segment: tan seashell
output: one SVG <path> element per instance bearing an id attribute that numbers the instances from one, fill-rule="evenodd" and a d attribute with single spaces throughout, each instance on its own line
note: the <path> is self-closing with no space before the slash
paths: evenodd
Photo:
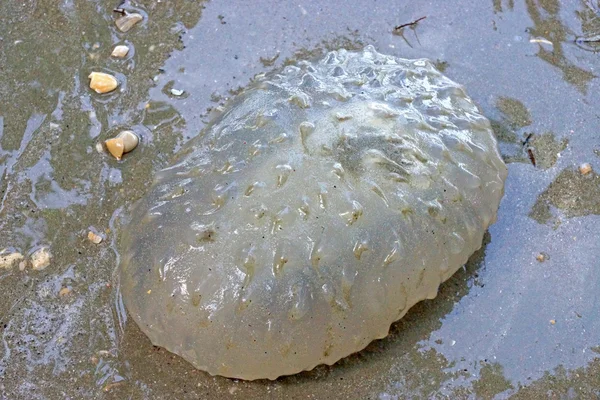
<path id="1" fill-rule="evenodd" d="M 89 231 L 87 236 L 90 241 L 95 244 L 99 244 L 101 243 L 103 239 L 102 236 L 98 235 L 91 231 Z"/>
<path id="2" fill-rule="evenodd" d="M 122 58 L 126 57 L 129 51 L 129 47 L 125 45 L 117 45 L 113 50 L 111 54 L 112 57 L 118 58 Z"/>
<path id="3" fill-rule="evenodd" d="M 113 138 L 106 141 L 105 140 L 105 144 L 108 150 L 117 160 L 121 160 L 124 150 L 124 142 L 122 138 Z"/>
<path id="4" fill-rule="evenodd" d="M 117 79 L 113 76 L 105 73 L 97 72 L 93 72 L 87 77 L 91 79 L 90 84 L 90 88 L 94 90 L 98 93 L 106 93 L 112 91 L 117 88 L 118 84 Z"/>
<path id="5" fill-rule="evenodd" d="M 116 137 L 117 138 L 121 138 L 123 141 L 124 148 L 123 149 L 123 153 L 127 153 L 135 149 L 139 143 L 139 138 L 134 132 L 126 130 L 119 133 Z"/>
<path id="6" fill-rule="evenodd" d="M 579 166 L 579 170 L 582 175 L 586 175 L 592 171 L 592 166 L 588 163 L 584 163 Z"/>
<path id="7" fill-rule="evenodd" d="M 129 13 L 121 17 L 116 20 L 115 23 L 118 29 L 122 32 L 127 32 L 135 25 L 139 22 L 143 20 L 143 16 L 137 13 Z"/>
<path id="8" fill-rule="evenodd" d="M 131 131 L 126 130 L 121 132 L 115 137 L 104 142 L 108 150 L 117 160 L 121 159 L 123 154 L 131 151 L 135 149 L 139 143 L 139 139 L 138 135 Z"/>

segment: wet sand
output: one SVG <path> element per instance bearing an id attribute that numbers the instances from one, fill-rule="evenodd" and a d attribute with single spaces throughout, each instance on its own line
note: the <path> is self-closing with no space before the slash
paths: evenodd
<path id="1" fill-rule="evenodd" d="M 27 255 L 45 246 L 53 253 L 50 265 L 42 270 L 0 269 L 0 399 L 81 398 L 177 398 L 372 399 L 435 398 L 597 398 L 600 394 L 600 244 L 598 240 L 600 215 L 600 123 L 598 75 L 600 43 L 575 41 L 600 34 L 600 5 L 595 1 L 510 0 L 466 1 L 459 6 L 441 0 L 423 2 L 363 1 L 346 7 L 323 1 L 289 2 L 235 0 L 226 2 L 148 1 L 123 4 L 128 10 L 142 13 L 144 21 L 125 34 L 114 26 L 116 3 L 104 1 L 76 2 L 29 1 L 0 3 L 0 63 L 3 67 L 0 91 L 0 248 Z M 130 205 L 144 195 L 156 171 L 167 165 L 182 144 L 198 134 L 214 112 L 258 73 L 342 47 L 355 49 L 371 43 L 381 52 L 407 58 L 429 57 L 452 79 L 463 84 L 494 127 L 510 172 L 497 223 L 490 229 L 483 248 L 473 256 L 466 267 L 445 283 L 436 299 L 420 303 L 391 328 L 390 335 L 337 364 L 275 381 L 244 382 L 206 375 L 178 357 L 152 345 L 129 318 L 120 301 L 117 278 L 119 227 Z M 115 136 L 121 129 L 132 129 L 141 136 L 141 144 L 119 162 L 95 150 L 96 142 Z M 89 90 L 87 77 L 91 71 L 111 72 L 122 82 L 119 90 L 102 97 Z M 124 60 L 110 59 L 112 48 L 119 43 L 132 47 Z M 104 234 L 105 240 L 95 245 L 86 238 L 89 229 Z M 394 27 L 424 17 L 428 18 L 394 35 Z M 577 168 L 587 161 L 594 170 L 583 176 Z M 172 95 L 171 89 L 184 90 L 181 96 Z"/>

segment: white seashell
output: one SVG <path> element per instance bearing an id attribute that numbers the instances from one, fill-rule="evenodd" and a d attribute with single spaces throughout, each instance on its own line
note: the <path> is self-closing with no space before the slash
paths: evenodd
<path id="1" fill-rule="evenodd" d="M 143 20 L 143 16 L 137 13 L 129 13 L 121 17 L 116 20 L 115 23 L 118 29 L 122 32 L 127 32 L 135 25 L 139 22 Z"/>
<path id="2" fill-rule="evenodd" d="M 117 136 L 117 138 L 122 138 L 124 147 L 122 152 L 127 153 L 131 151 L 136 148 L 139 143 L 139 137 L 133 132 L 128 130 L 120 132 Z"/>
<path id="3" fill-rule="evenodd" d="M 13 267 L 16 263 L 20 262 L 25 258 L 22 254 L 17 252 L 13 253 L 8 253 L 3 250 L 4 251 L 0 251 L 0 269 L 9 269 Z"/>
<path id="4" fill-rule="evenodd" d="M 41 248 L 32 254 L 30 258 L 32 267 L 35 270 L 42 270 L 46 268 L 46 267 L 50 265 L 51 255 L 47 248 Z"/>
<path id="5" fill-rule="evenodd" d="M 113 50 L 111 54 L 112 57 L 118 58 L 122 58 L 126 57 L 129 51 L 129 47 L 125 45 L 117 45 Z"/>

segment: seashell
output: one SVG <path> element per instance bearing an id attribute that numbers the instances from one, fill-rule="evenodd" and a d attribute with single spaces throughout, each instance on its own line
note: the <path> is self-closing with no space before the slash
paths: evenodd
<path id="1" fill-rule="evenodd" d="M 579 166 L 579 170 L 582 175 L 586 175 L 592 171 L 592 167 L 591 164 L 587 163 L 584 163 Z"/>
<path id="2" fill-rule="evenodd" d="M 121 138 L 113 138 L 106 141 L 105 140 L 105 144 L 108 150 L 117 160 L 121 160 L 124 150 L 124 146 L 123 139 Z"/>
<path id="3" fill-rule="evenodd" d="M 120 272 L 122 297 L 131 316 L 154 345 L 173 351 L 207 373 L 245 379 L 270 379 L 311 369 L 320 364 L 330 365 L 389 333 L 390 324 L 403 317 L 416 302 L 436 296 L 440 283 L 450 278 L 482 244 L 483 233 L 495 221 L 507 174 L 491 127 L 461 86 L 440 73 L 429 60 L 408 60 L 380 54 L 370 45 L 360 52 L 337 50 L 314 62 L 303 62 L 256 77 L 197 137 L 187 143 L 173 165 L 162 171 L 146 195 L 137 203 L 123 232 Z"/>
<path id="4" fill-rule="evenodd" d="M 131 131 L 127 130 L 120 132 L 117 136 L 117 138 L 121 138 L 123 141 L 123 153 L 126 153 L 130 152 L 136 148 L 139 143 L 139 139 L 138 135 Z"/>
<path id="5" fill-rule="evenodd" d="M 4 250 L 0 252 L 0 269 L 9 269 L 13 267 L 16 263 L 21 262 L 24 258 L 24 256 L 20 253 L 16 252 L 12 253 L 9 253 Z"/>
<path id="6" fill-rule="evenodd" d="M 114 138 L 110 139 L 105 142 L 107 149 L 117 160 L 121 159 L 123 154 L 131 151 L 136 148 L 139 143 L 139 138 L 134 132 L 126 130 L 121 132 Z"/>
<path id="7" fill-rule="evenodd" d="M 129 51 L 129 47 L 125 45 L 117 45 L 113 50 L 111 54 L 112 57 L 118 58 L 122 58 L 126 57 Z"/>
<path id="8" fill-rule="evenodd" d="M 135 25 L 139 22 L 143 20 L 143 15 L 136 13 L 127 13 L 127 14 L 119 18 L 115 21 L 116 27 L 122 32 L 127 32 Z"/>
<path id="9" fill-rule="evenodd" d="M 116 89 L 118 85 L 117 79 L 112 75 L 100 72 L 92 72 L 88 77 L 90 80 L 90 88 L 101 94 L 110 92 Z"/>
<path id="10" fill-rule="evenodd" d="M 95 244 L 99 244 L 101 243 L 103 239 L 102 236 L 99 235 L 91 231 L 89 231 L 87 236 L 90 241 Z"/>
<path id="11" fill-rule="evenodd" d="M 33 270 L 42 270 L 49 266 L 51 258 L 51 254 L 47 248 L 44 247 L 39 249 L 32 254 L 30 258 Z"/>

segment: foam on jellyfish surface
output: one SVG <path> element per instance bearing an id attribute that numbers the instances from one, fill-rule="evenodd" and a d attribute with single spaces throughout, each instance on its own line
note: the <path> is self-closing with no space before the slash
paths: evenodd
<path id="1" fill-rule="evenodd" d="M 439 285 L 463 265 L 481 245 L 484 232 L 495 220 L 507 172 L 489 124 L 460 85 L 445 77 L 427 59 L 410 60 L 384 55 L 369 46 L 360 52 L 337 50 L 314 62 L 305 61 L 256 78 L 249 87 L 226 105 L 225 111 L 184 147 L 172 165 L 159 173 L 148 194 L 135 205 L 122 239 L 121 292 L 130 315 L 154 344 L 168 349 L 210 374 L 245 379 L 273 379 L 337 361 L 364 348 L 370 341 L 387 336 L 390 324 L 401 318 L 414 303 L 436 296 Z"/>

